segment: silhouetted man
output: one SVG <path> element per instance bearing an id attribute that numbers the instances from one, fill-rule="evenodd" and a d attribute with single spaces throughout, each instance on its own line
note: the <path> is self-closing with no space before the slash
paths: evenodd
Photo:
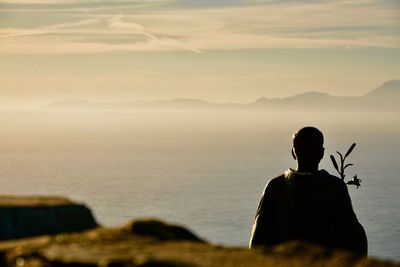
<path id="1" fill-rule="evenodd" d="M 279 176 L 269 181 L 263 193 L 255 218 L 250 244 L 250 248 L 257 246 L 272 246 L 290 240 L 302 240 L 330 247 L 346 249 L 362 255 L 367 255 L 367 239 L 363 228 L 358 221 L 353 210 L 347 187 L 341 179 L 330 174 L 324 170 L 318 170 L 318 165 L 324 154 L 323 135 L 319 130 L 313 127 L 304 127 L 293 135 L 293 143 L 292 154 L 297 163 L 297 170 L 289 169 Z"/>

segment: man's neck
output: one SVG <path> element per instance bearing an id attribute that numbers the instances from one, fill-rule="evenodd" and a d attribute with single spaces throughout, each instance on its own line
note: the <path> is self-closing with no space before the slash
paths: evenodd
<path id="1" fill-rule="evenodd" d="M 298 163 L 296 171 L 297 170 L 299 172 L 310 173 L 317 172 L 318 170 L 318 164 L 304 164 Z"/>

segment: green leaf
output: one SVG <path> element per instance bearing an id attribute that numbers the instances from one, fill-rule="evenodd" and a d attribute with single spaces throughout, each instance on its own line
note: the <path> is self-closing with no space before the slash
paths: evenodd
<path id="1" fill-rule="evenodd" d="M 355 165 L 350 163 L 348 164 L 346 164 L 344 168 L 345 169 L 350 166 L 351 166 Z"/>
<path id="2" fill-rule="evenodd" d="M 348 150 L 345 155 L 345 159 L 349 154 L 350 156 L 351 151 L 352 152 L 356 145 L 356 143 L 353 143 Z"/>
<path id="3" fill-rule="evenodd" d="M 342 165 L 344 162 L 344 158 L 342 154 L 340 152 L 336 151 L 339 155 L 341 160 Z"/>
<path id="4" fill-rule="evenodd" d="M 335 158 L 333 155 L 330 155 L 330 158 L 332 162 L 335 169 L 339 172 L 339 168 Z"/>

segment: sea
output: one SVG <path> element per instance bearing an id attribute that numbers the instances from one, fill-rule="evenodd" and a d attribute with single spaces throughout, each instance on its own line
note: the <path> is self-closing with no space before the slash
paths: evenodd
<path id="1" fill-rule="evenodd" d="M 325 134 L 325 157 L 319 166 L 334 174 L 335 172 L 328 155 L 346 151 L 352 143 L 358 143 L 347 162 L 355 164 L 347 170 L 347 177 L 357 174 L 362 181 L 359 189 L 349 185 L 349 191 L 355 211 L 359 220 L 366 230 L 369 242 L 369 255 L 384 259 L 400 261 L 400 119 L 397 112 L 359 111 L 244 111 L 93 109 L 30 108 L 0 108 L 0 195 L 61 195 L 86 204 L 92 208 L 95 217 L 102 224 L 108 226 L 122 225 L 134 219 L 145 218 L 155 218 L 187 227 L 201 237 L 213 243 L 241 247 L 247 246 L 256 209 L 263 189 L 268 180 L 280 174 L 288 168 L 297 166 L 290 153 L 292 133 L 304 126 L 316 126 Z"/>

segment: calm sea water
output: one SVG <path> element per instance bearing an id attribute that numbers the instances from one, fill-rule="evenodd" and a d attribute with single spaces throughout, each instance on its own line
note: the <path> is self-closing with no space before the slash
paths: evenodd
<path id="1" fill-rule="evenodd" d="M 349 176 L 356 173 L 363 180 L 361 189 L 349 188 L 355 210 L 368 235 L 370 255 L 400 261 L 400 161 L 400 118 L 398 113 L 351 113 L 343 112 L 327 113 L 293 112 L 242 112 L 102 110 L 58 110 L 0 109 L 0 194 L 52 194 L 65 195 L 88 204 L 93 210 L 98 221 L 106 225 L 122 224 L 134 218 L 153 217 L 188 226 L 200 236 L 212 242 L 237 246 L 247 246 L 253 217 L 263 188 L 268 179 L 278 175 L 289 167 L 295 167 L 295 163 L 290 154 L 292 132 L 305 125 L 316 125 L 326 134 L 326 156 L 320 166 L 333 173 L 328 155 L 338 150 L 344 152 L 355 141 L 358 145 L 349 159 L 356 165 L 348 171 Z"/>

